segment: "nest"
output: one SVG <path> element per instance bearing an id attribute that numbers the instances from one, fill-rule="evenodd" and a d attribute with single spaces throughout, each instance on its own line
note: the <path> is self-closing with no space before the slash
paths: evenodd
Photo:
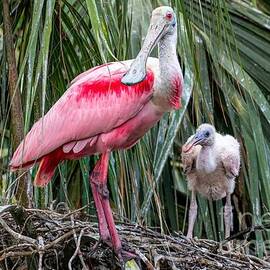
<path id="1" fill-rule="evenodd" d="M 72 212 L 66 210 L 62 213 L 49 210 L 29 209 L 13 206 L 0 207 L 0 231 L 1 235 L 0 248 L 0 269 L 91 269 L 120 269 L 119 262 L 108 245 L 99 242 L 99 237 L 97 223 L 89 221 L 89 217 L 80 210 Z M 130 224 L 119 224 L 117 227 L 125 249 L 130 248 L 137 254 L 138 260 L 129 262 L 125 269 L 224 269 L 228 270 L 237 269 L 270 269 L 270 263 L 262 260 L 257 257 L 234 252 L 228 252 L 224 249 L 220 249 L 220 245 L 214 241 L 206 240 L 188 240 L 182 234 L 165 235 L 153 230 Z"/>

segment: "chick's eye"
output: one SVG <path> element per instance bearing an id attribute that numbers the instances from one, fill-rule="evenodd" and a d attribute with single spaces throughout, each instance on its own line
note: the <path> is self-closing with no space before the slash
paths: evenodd
<path id="1" fill-rule="evenodd" d="M 173 18 L 173 14 L 169 12 L 166 14 L 166 19 L 171 20 Z"/>
<path id="2" fill-rule="evenodd" d="M 209 137 L 210 133 L 208 131 L 206 132 L 205 133 L 205 137 Z"/>

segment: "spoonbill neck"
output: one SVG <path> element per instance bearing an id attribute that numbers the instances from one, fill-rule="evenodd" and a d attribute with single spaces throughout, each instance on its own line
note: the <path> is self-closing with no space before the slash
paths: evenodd
<path id="1" fill-rule="evenodd" d="M 158 45 L 159 55 L 159 62 L 161 74 L 161 76 L 166 76 L 168 72 L 168 68 L 169 68 L 171 72 L 171 68 L 175 70 L 175 72 L 181 73 L 181 71 L 177 56 L 176 49 L 177 40 L 177 36 L 176 32 L 173 34 L 168 34 L 161 39 Z"/>
<path id="2" fill-rule="evenodd" d="M 176 30 L 174 34 L 168 34 L 163 37 L 160 41 L 158 45 L 159 55 L 159 71 L 160 71 L 158 84 L 157 87 L 153 102 L 158 105 L 161 106 L 164 111 L 169 111 L 173 109 L 179 109 L 181 104 L 180 103 L 180 99 L 183 83 L 182 71 L 181 70 L 176 51 L 177 37 Z"/>
<path id="3" fill-rule="evenodd" d="M 198 171 L 202 171 L 206 173 L 209 173 L 214 172 L 217 166 L 217 162 L 215 150 L 215 146 L 214 144 L 210 146 L 202 146 L 198 158 L 197 157 L 196 167 Z"/>

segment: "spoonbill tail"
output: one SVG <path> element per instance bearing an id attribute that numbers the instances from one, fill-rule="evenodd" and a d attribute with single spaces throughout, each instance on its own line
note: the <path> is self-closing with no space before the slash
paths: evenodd
<path id="1" fill-rule="evenodd" d="M 110 153 L 114 150 L 131 148 L 151 128 L 159 121 L 164 113 L 179 108 L 183 84 L 182 72 L 178 60 L 176 51 L 177 39 L 177 31 L 176 16 L 172 8 L 164 6 L 157 8 L 153 11 L 148 32 L 142 47 L 136 59 L 119 62 L 107 63 L 93 68 L 79 75 L 74 79 L 66 92 L 41 119 L 37 121 L 16 150 L 10 163 L 12 169 L 28 168 L 38 161 L 39 167 L 33 183 L 37 186 L 45 186 L 51 179 L 58 164 L 65 160 L 72 160 L 91 155 L 98 154 L 100 158 L 90 175 L 90 182 L 97 213 L 101 240 L 110 242 L 120 261 L 124 258 L 126 252 L 122 250 L 121 242 L 116 229 L 109 203 L 109 193 L 107 187 L 107 178 Z M 158 43 L 159 57 L 155 58 L 149 57 L 150 52 Z"/>
<path id="2" fill-rule="evenodd" d="M 215 128 L 209 124 L 203 124 L 197 129 L 196 134 L 192 135 L 182 147 L 182 160 L 184 172 L 187 176 L 188 184 L 188 188 L 192 191 L 189 213 L 189 221 L 187 237 L 192 239 L 193 229 L 197 214 L 197 209 L 196 194 L 197 192 L 212 200 L 217 200 L 226 197 L 226 203 L 224 208 L 225 238 L 230 237 L 230 229 L 232 225 L 232 217 L 231 194 L 233 193 L 235 186 L 235 178 L 239 175 L 240 161 L 240 145 L 236 139 L 229 135 L 224 136 L 216 132 Z"/>

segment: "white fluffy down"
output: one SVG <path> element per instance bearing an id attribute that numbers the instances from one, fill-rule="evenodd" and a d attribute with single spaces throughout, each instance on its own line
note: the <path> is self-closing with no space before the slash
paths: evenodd
<path id="1" fill-rule="evenodd" d="M 208 146 L 195 145 L 187 154 L 182 151 L 182 160 L 184 171 L 187 175 L 188 187 L 189 189 L 197 192 L 209 199 L 217 200 L 222 198 L 229 194 L 233 193 L 235 185 L 235 177 L 239 174 L 240 164 L 240 145 L 236 139 L 229 135 L 222 135 L 216 132 L 214 145 Z M 189 142 L 194 135 L 192 135 L 187 141 L 185 145 Z"/>

